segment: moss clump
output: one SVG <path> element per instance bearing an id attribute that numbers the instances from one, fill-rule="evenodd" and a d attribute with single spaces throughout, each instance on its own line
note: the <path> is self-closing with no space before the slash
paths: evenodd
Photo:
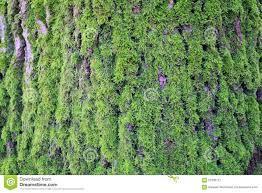
<path id="1" fill-rule="evenodd" d="M 262 47 L 261 14 L 261 4 L 255 0 L 235 1 L 215 0 L 178 1 L 138 0 L 117 2 L 110 0 L 68 0 L 64 1 L 38 0 L 29 3 L 25 0 L 7 0 L 0 3 L 0 174 L 171 174 L 246 174 L 254 152 L 262 148 L 261 117 L 261 52 Z M 256 162 L 257 170 L 253 169 L 256 174 L 260 172 L 261 164 Z M 28 61 L 28 50 L 33 53 Z"/>

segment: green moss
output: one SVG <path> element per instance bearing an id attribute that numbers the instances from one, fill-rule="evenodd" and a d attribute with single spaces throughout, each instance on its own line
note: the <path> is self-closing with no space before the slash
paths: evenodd
<path id="1" fill-rule="evenodd" d="M 221 0 L 195 1 L 184 0 L 176 1 L 173 7 L 168 6 L 168 1 L 152 0 L 136 0 L 119 2 L 108 0 L 78 0 L 68 1 L 36 0 L 28 4 L 26 16 L 21 15 L 18 1 L 0 1 L 0 15 L 5 17 L 5 39 L 0 41 L 0 48 L 6 48 L 4 52 L 0 51 L 0 174 L 41 174 L 244 174 L 247 170 L 254 148 L 261 149 L 261 100 L 257 94 L 261 86 L 261 5 L 256 0 L 232 1 Z M 29 30 L 29 42 L 32 48 L 33 59 L 31 63 L 32 71 L 29 76 L 23 50 L 27 50 L 24 44 L 20 48 L 22 58 L 17 57 L 15 37 L 19 36 L 22 40 L 25 28 Z M 47 29 L 47 34 L 40 34 L 36 19 L 41 19 Z M 23 29 L 20 23 L 25 18 Z M 31 81 L 25 82 L 27 76 Z"/>

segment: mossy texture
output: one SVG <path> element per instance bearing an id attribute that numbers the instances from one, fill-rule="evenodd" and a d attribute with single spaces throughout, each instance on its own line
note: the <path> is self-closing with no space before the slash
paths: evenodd
<path id="1" fill-rule="evenodd" d="M 0 174 L 232 174 L 261 173 L 262 131 L 261 127 L 262 95 L 261 64 L 262 48 L 262 3 L 257 0 L 127 0 L 0 0 Z"/>

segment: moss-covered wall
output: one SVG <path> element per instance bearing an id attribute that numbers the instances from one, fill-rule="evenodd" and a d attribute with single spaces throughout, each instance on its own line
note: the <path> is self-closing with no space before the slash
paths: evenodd
<path id="1" fill-rule="evenodd" d="M 252 160 L 261 161 L 262 135 L 261 129 L 262 93 L 261 67 L 262 45 L 262 4 L 257 0 L 61 0 L 0 0 L 0 174 L 241 174 L 250 173 L 258 163 L 253 163 Z"/>

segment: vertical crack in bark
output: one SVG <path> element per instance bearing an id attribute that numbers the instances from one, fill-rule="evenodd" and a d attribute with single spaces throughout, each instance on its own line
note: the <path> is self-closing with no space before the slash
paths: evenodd
<path id="1" fill-rule="evenodd" d="M 5 39 L 5 20 L 4 16 L 0 15 L 0 42 L 3 43 Z"/>
<path id="2" fill-rule="evenodd" d="M 20 37 L 21 36 L 17 33 L 14 33 L 14 39 L 15 49 L 15 53 L 18 65 L 22 64 L 24 62 L 25 50 L 24 52 L 25 44 L 24 39 Z"/>
<path id="3" fill-rule="evenodd" d="M 45 7 L 46 17 L 46 23 L 47 27 L 50 27 L 51 14 L 50 10 L 48 6 Z"/>
<path id="4" fill-rule="evenodd" d="M 21 15 L 21 19 L 22 35 L 24 39 L 25 45 L 24 49 L 25 55 L 25 81 L 27 85 L 30 83 L 30 77 L 32 73 L 32 64 L 33 60 L 32 47 L 29 41 L 29 31 L 26 27 L 27 13 L 27 4 L 28 4 L 27 0 L 20 0 L 19 2 L 20 8 L 20 10 L 19 14 Z"/>
<path id="5" fill-rule="evenodd" d="M 10 140 L 8 140 L 6 144 L 6 149 L 7 155 L 8 157 L 12 155 L 14 152 L 16 146 L 14 142 Z"/>
<path id="6" fill-rule="evenodd" d="M 241 22 L 239 18 L 236 18 L 236 19 L 234 23 L 235 31 L 237 35 L 240 42 L 241 44 L 242 42 L 243 36 L 241 30 Z"/>
<path id="7" fill-rule="evenodd" d="M 24 63 L 25 49 L 24 51 L 25 46 L 25 43 L 23 38 L 21 34 L 21 22 L 20 17 L 14 17 L 18 14 L 20 14 L 20 12 L 19 1 L 12 1 L 11 6 L 13 11 L 12 15 L 13 13 L 14 18 L 13 25 L 15 29 L 11 31 L 13 31 L 12 36 L 13 34 L 15 56 L 16 58 L 16 63 L 15 65 L 19 66 Z"/>
<path id="8" fill-rule="evenodd" d="M 5 17 L 1 15 L 0 16 L 0 53 L 5 53 L 6 51 L 6 47 L 2 47 L 1 43 L 2 44 L 4 44 L 5 40 L 5 29 L 6 31 Z"/>

